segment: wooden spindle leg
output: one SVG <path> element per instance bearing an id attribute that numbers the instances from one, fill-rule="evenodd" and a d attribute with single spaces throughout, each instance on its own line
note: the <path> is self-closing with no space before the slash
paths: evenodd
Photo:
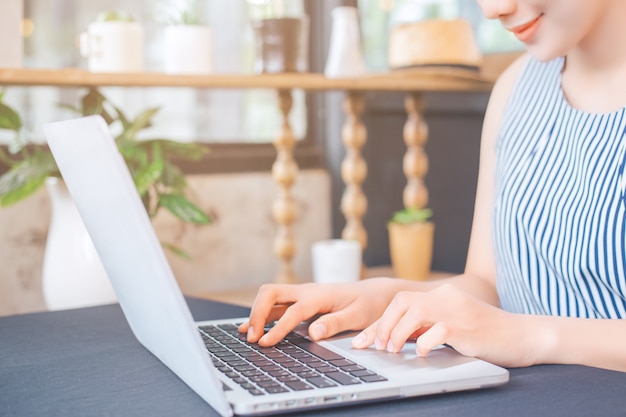
<path id="1" fill-rule="evenodd" d="M 367 245 L 367 234 L 362 223 L 362 219 L 367 210 L 367 199 L 362 190 L 361 185 L 367 175 L 367 165 L 361 154 L 361 149 L 366 142 L 367 134 L 365 127 L 361 119 L 365 104 L 363 94 L 355 92 L 348 92 L 344 100 L 344 110 L 346 114 L 346 119 L 342 129 L 342 140 L 347 152 L 341 166 L 341 174 L 346 187 L 341 202 L 341 208 L 346 220 L 346 225 L 342 233 L 342 239 L 353 239 L 359 241 L 363 250 Z"/>
<path id="2" fill-rule="evenodd" d="M 423 117 L 424 102 L 422 96 L 416 93 L 410 93 L 405 100 L 405 107 L 408 117 L 403 130 L 403 135 L 407 150 L 403 159 L 403 171 L 407 179 L 407 184 L 404 189 L 403 194 L 403 202 L 405 207 L 425 208 L 428 203 L 428 191 L 424 183 L 424 178 L 428 170 L 428 159 L 423 147 L 426 142 L 428 135 L 428 127 Z"/>
<path id="3" fill-rule="evenodd" d="M 273 178 L 280 187 L 279 194 L 273 205 L 273 216 L 278 225 L 278 230 L 274 242 L 274 251 L 281 263 L 280 270 L 274 281 L 278 283 L 294 283 L 298 281 L 292 266 L 292 260 L 296 249 L 292 229 L 292 224 L 297 216 L 297 208 L 296 203 L 291 194 L 291 188 L 296 178 L 298 171 L 298 167 L 293 156 L 293 151 L 296 141 L 288 119 L 293 103 L 291 90 L 279 90 L 278 95 L 278 105 L 283 118 L 281 128 L 274 142 L 277 156 L 272 168 Z"/>

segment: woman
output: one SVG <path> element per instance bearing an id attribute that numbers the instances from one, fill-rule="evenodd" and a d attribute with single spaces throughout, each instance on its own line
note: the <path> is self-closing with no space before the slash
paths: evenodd
<path id="1" fill-rule="evenodd" d="M 326 338 L 344 330 L 365 329 L 352 340 L 356 349 L 374 345 L 377 349 L 398 352 L 410 337 L 417 337 L 417 354 L 425 355 L 438 344 L 448 343 L 461 353 L 512 368 L 543 363 L 579 364 L 626 371 L 626 144 L 626 24 L 626 1 L 620 0 L 478 0 L 486 18 L 496 18 L 526 46 L 528 52 L 503 73 L 493 89 L 483 128 L 480 171 L 471 238 L 465 274 L 445 280 L 425 283 L 383 278 L 367 280 L 349 285 L 267 285 L 260 289 L 248 322 L 239 329 L 248 333 L 248 341 L 272 346 L 299 322 L 317 316 L 308 329 L 312 339 Z M 279 319 L 273 329 L 263 335 L 264 323 Z"/>

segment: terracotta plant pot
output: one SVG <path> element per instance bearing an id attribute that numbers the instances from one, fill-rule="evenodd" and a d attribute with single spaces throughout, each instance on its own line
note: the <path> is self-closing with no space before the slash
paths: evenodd
<path id="1" fill-rule="evenodd" d="M 425 280 L 429 278 L 432 259 L 434 234 L 434 223 L 430 222 L 426 222 L 406 224 L 394 223 L 392 222 L 388 224 L 390 252 L 392 267 L 397 277 L 402 278 L 418 280 Z"/>
<path id="2" fill-rule="evenodd" d="M 308 38 L 308 18 L 283 17 L 257 20 L 253 22 L 255 37 L 255 64 L 254 68 L 256 73 L 302 72 L 307 70 Z"/>

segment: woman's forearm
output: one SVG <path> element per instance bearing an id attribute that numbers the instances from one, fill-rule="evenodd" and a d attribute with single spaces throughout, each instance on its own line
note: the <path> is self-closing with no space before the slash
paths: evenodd
<path id="1" fill-rule="evenodd" d="M 570 318 L 547 316 L 520 316 L 519 317 L 528 341 L 537 345 L 532 346 L 537 355 L 534 359 L 535 364 L 579 364 L 621 371 L 626 373 L 626 319 L 592 319 Z"/>
<path id="2" fill-rule="evenodd" d="M 470 274 L 463 274 L 443 279 L 436 279 L 425 281 L 418 281 L 402 279 L 388 278 L 383 278 L 389 281 L 387 284 L 396 293 L 402 291 L 429 291 L 445 284 L 452 284 L 456 287 L 476 298 L 487 303 L 495 306 L 499 306 L 498 298 L 495 286 L 486 279 Z"/>

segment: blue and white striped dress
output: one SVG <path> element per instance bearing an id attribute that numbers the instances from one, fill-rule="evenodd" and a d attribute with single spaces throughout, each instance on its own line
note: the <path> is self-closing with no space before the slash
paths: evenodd
<path id="1" fill-rule="evenodd" d="M 529 58 L 515 86 L 505 111 L 497 142 L 496 191 L 494 206 L 494 240 L 497 274 L 497 288 L 502 308 L 511 312 L 589 318 L 626 318 L 626 108 L 607 114 L 591 114 L 572 108 L 564 97 L 561 87 L 561 72 L 564 62 L 563 57 L 544 64 Z"/>

